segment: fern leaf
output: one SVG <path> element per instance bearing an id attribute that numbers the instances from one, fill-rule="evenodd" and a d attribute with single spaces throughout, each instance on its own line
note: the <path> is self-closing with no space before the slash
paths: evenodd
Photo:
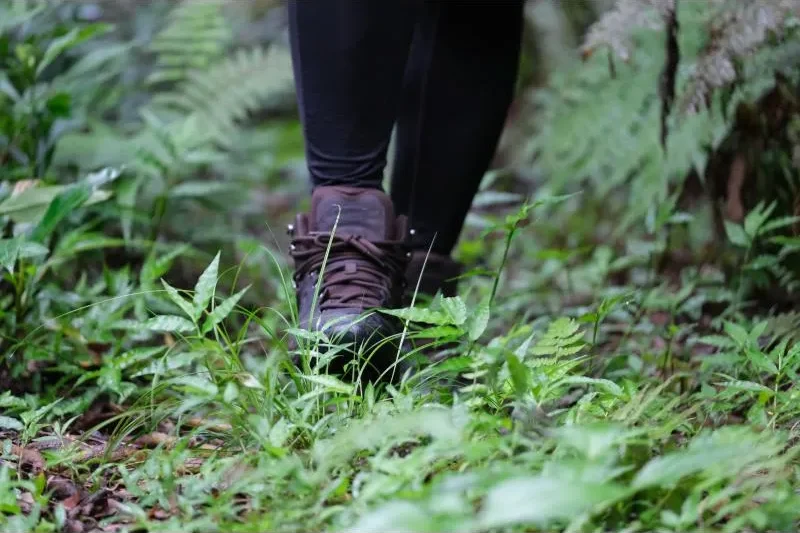
<path id="1" fill-rule="evenodd" d="M 586 346 L 583 342 L 583 333 L 580 329 L 579 325 L 574 320 L 566 318 L 560 318 L 551 323 L 544 335 L 531 350 L 531 354 L 537 356 L 551 356 L 556 359 L 562 357 L 574 355 L 581 351 Z"/>
<path id="2" fill-rule="evenodd" d="M 718 9 L 712 13 L 710 32 L 711 38 L 705 50 L 696 61 L 681 107 L 686 111 L 692 113 L 707 105 L 711 93 L 717 89 L 730 85 L 737 80 L 738 72 L 737 65 L 755 51 L 772 36 L 781 37 L 784 32 L 790 16 L 800 16 L 800 3 L 796 0 L 737 0 L 737 2 L 722 2 L 718 0 L 712 0 L 712 4 L 718 4 Z"/>
<path id="3" fill-rule="evenodd" d="M 170 13 L 167 25 L 150 43 L 150 50 L 158 56 L 155 70 L 148 78 L 148 83 L 177 82 L 183 80 L 190 71 L 206 69 L 221 58 L 231 41 L 231 30 L 223 12 L 224 0 L 183 0 Z"/>
<path id="4" fill-rule="evenodd" d="M 204 71 L 195 71 L 189 74 L 186 80 L 175 93 L 163 93 L 152 101 L 153 106 L 175 111 L 182 115 L 193 118 L 204 137 L 221 144 L 231 138 L 237 122 L 247 117 L 249 113 L 263 108 L 270 100 L 287 94 L 292 88 L 292 74 L 290 57 L 287 51 L 274 47 L 267 49 L 255 47 L 241 50 Z"/>
<path id="5" fill-rule="evenodd" d="M 610 48 L 613 53 L 624 61 L 629 61 L 631 54 L 631 32 L 636 29 L 660 29 L 663 25 L 663 19 L 675 9 L 675 0 L 620 0 L 611 11 L 607 13 L 595 24 L 590 28 L 582 48 L 584 57 L 588 57 L 601 48 Z"/>

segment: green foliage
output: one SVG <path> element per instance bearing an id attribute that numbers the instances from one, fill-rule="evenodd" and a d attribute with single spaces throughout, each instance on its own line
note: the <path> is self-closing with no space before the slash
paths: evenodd
<path id="1" fill-rule="evenodd" d="M 156 68 L 148 77 L 148 83 L 174 82 L 183 80 L 193 72 L 204 71 L 223 58 L 228 47 L 232 41 L 231 29 L 223 13 L 224 2 L 219 0 L 207 0 L 205 1 L 180 1 L 169 13 L 169 19 L 166 26 L 157 34 L 149 46 L 149 50 L 157 54 Z"/>
<path id="2" fill-rule="evenodd" d="M 791 2 L 742 2 L 733 7 L 717 1 L 674 2 L 678 15 L 680 63 L 677 67 L 678 100 L 684 102 L 670 118 L 670 131 L 665 152 L 659 144 L 660 77 L 666 63 L 661 18 L 673 5 L 673 1 L 635 2 L 620 0 L 617 9 L 604 17 L 589 34 L 583 51 L 588 61 L 554 74 L 548 90 L 536 94 L 536 105 L 542 108 L 536 119 L 537 135 L 529 149 L 537 155 L 536 162 L 548 177 L 548 184 L 559 190 L 587 182 L 601 196 L 628 184 L 630 208 L 624 221 L 625 227 L 642 218 L 657 205 L 667 200 L 674 187 L 679 187 L 692 171 L 703 177 L 709 158 L 733 128 L 733 112 L 740 103 L 755 101 L 775 84 L 775 73 L 797 72 L 796 55 L 790 56 L 786 51 L 797 47 Z M 772 45 L 768 38 L 775 33 L 782 37 Z M 770 62 L 766 57 L 781 58 Z"/>
<path id="3" fill-rule="evenodd" d="M 5 2 L 0 11 L 0 302 L 0 529 L 12 531 L 145 530 L 186 531 L 791 531 L 800 526 L 797 440 L 800 316 L 771 295 L 794 295 L 798 243 L 790 173 L 783 174 L 773 196 L 750 201 L 741 219 L 720 223 L 724 244 L 709 250 L 711 216 L 679 196 L 692 172 L 708 177 L 742 146 L 741 105 L 760 121 L 770 121 L 762 96 L 790 86 L 796 62 L 793 22 L 766 17 L 737 45 L 732 29 L 752 26 L 754 5 L 677 0 L 681 57 L 666 154 L 659 141 L 662 104 L 658 86 L 666 55 L 660 26 L 676 2 L 623 2 L 586 36 L 593 56 L 554 74 L 548 87 L 536 92 L 539 130 L 525 145 L 535 150 L 543 186 L 517 209 L 499 207 L 522 197 L 501 172 L 489 174 L 462 242 L 462 253 L 480 260 L 465 278 L 459 295 L 388 312 L 406 323 L 390 383 L 362 381 L 371 353 L 358 353 L 339 376 L 329 372 L 331 360 L 349 355 L 334 339 L 295 330 L 288 273 L 264 245 L 275 239 L 263 226 L 282 223 L 293 200 L 291 164 L 303 147 L 295 119 L 276 119 L 292 89 L 287 52 L 275 41 L 242 44 L 232 2 L 188 0 L 176 3 Z M 711 107 L 686 116 L 683 104 L 702 78 L 696 69 L 717 49 L 736 64 L 736 77 L 709 86 Z M 747 159 L 763 172 L 790 166 L 798 133 L 783 123 L 779 143 L 764 124 L 750 132 L 768 147 Z M 607 46 L 628 60 L 610 65 L 598 48 Z M 764 4 L 765 14 L 795 5 L 778 0 Z M 705 28 L 710 22 L 728 28 L 712 40 Z M 584 187 L 583 194 L 549 195 Z"/>

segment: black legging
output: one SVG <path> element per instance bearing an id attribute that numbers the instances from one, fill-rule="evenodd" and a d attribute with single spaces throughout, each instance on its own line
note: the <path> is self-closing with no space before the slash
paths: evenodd
<path id="1" fill-rule="evenodd" d="M 391 195 L 398 213 L 407 214 L 415 231 L 414 246 L 425 250 L 435 235 L 434 252 L 449 255 L 457 240 L 480 181 L 492 159 L 512 97 L 517 71 L 523 19 L 523 0 L 472 1 L 468 0 L 289 0 L 289 16 L 293 58 L 301 117 L 304 128 L 308 165 L 314 186 L 341 185 L 381 188 L 391 130 L 397 124 L 396 155 L 391 182 Z"/>

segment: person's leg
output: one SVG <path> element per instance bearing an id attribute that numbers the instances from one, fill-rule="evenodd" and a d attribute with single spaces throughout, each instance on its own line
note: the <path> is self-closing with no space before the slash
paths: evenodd
<path id="1" fill-rule="evenodd" d="M 398 212 L 410 216 L 410 226 L 416 231 L 411 244 L 418 253 L 409 270 L 409 284 L 413 287 L 420 257 L 433 241 L 432 256 L 425 268 L 429 276 L 423 276 L 423 292 L 434 292 L 443 279 L 457 274 L 457 267 L 448 258 L 460 234 L 466 215 L 495 151 L 512 98 L 517 74 L 523 22 L 523 2 L 519 0 L 488 2 L 447 1 L 426 1 L 425 11 L 414 38 L 397 125 L 396 149 L 391 188 L 391 195 Z"/>
<path id="2" fill-rule="evenodd" d="M 290 0 L 288 6 L 290 35 L 298 102 L 305 136 L 307 163 L 314 186 L 349 186 L 381 188 L 387 149 L 402 93 L 404 72 L 421 3 L 401 0 L 364 1 L 360 0 Z"/>
<path id="3" fill-rule="evenodd" d="M 403 217 L 396 217 L 392 201 L 382 190 L 381 185 L 391 131 L 396 117 L 413 31 L 419 12 L 409 0 L 290 0 L 288 7 L 293 60 L 300 113 L 305 135 L 307 161 L 313 187 L 310 213 L 298 215 L 290 229 L 300 325 L 306 329 L 321 330 L 334 340 L 360 344 L 368 340 L 377 342 L 394 332 L 396 324 L 386 314 L 372 313 L 365 317 L 362 312 L 379 307 L 394 307 L 400 304 L 404 271 L 408 261 L 406 244 L 408 233 Z"/>

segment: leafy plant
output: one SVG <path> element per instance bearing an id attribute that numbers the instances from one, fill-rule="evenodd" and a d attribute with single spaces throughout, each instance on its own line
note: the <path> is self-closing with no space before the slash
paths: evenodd
<path id="1" fill-rule="evenodd" d="M 511 114 L 516 126 L 535 124 L 518 150 L 536 155 L 534 173 L 498 167 L 485 178 L 458 252 L 471 266 L 457 297 L 417 299 L 409 309 L 384 310 L 408 325 L 387 380 L 370 379 L 368 350 L 338 366 L 330 362 L 349 353 L 334 338 L 297 330 L 289 277 L 277 250 L 285 244 L 267 228 L 286 219 L 305 183 L 292 166 L 303 148 L 292 100 L 288 55 L 280 43 L 284 8 L 271 1 L 87 2 L 6 2 L 0 5 L 0 232 L 0 529 L 18 531 L 90 530 L 197 531 L 495 531 L 791 531 L 799 525 L 797 431 L 800 318 L 791 305 L 796 283 L 795 132 L 796 41 L 793 2 L 645 1 L 595 2 L 536 2 L 528 16 L 558 23 L 568 34 L 533 32 L 533 58 L 560 44 L 552 73 L 524 71 L 521 79 L 547 85 L 531 89 L 535 115 Z M 601 20 L 586 34 L 583 64 L 562 61 L 582 51 L 567 48 L 597 15 Z"/>

